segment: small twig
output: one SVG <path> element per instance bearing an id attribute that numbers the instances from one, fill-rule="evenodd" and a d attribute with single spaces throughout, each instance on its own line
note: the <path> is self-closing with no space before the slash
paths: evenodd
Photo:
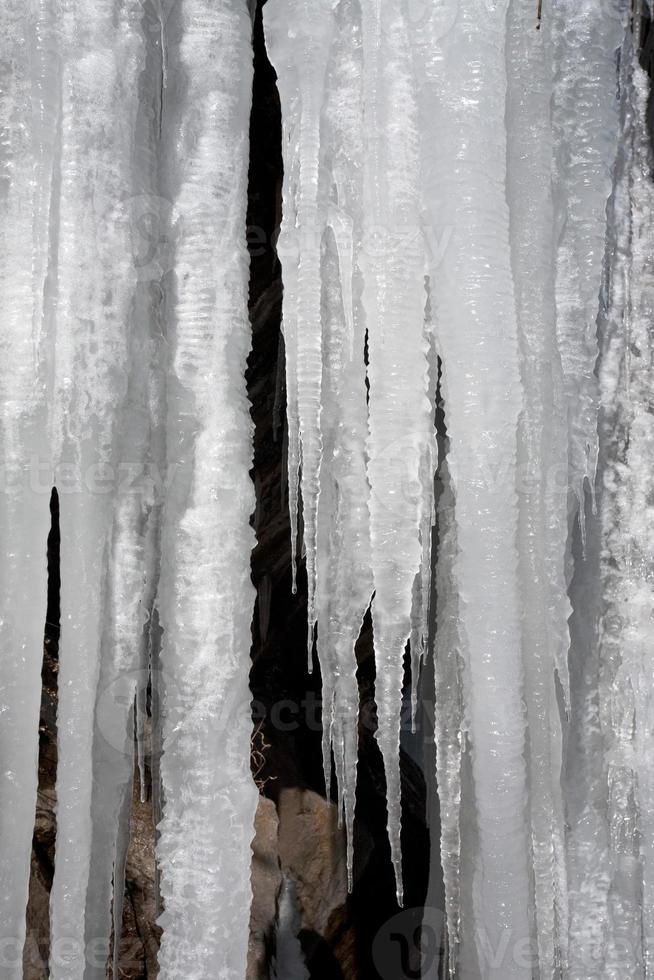
<path id="1" fill-rule="evenodd" d="M 251 760 L 253 772 L 253 779 L 260 793 L 262 794 L 268 782 L 276 781 L 277 777 L 273 776 L 263 777 L 262 773 L 266 765 L 266 758 L 265 751 L 271 747 L 266 741 L 263 730 L 263 721 L 260 721 L 254 730 L 251 741 Z"/>
<path id="2" fill-rule="evenodd" d="M 537 22 L 536 29 L 540 30 L 541 26 L 542 16 L 542 6 L 543 0 L 538 0 L 537 18 Z"/>

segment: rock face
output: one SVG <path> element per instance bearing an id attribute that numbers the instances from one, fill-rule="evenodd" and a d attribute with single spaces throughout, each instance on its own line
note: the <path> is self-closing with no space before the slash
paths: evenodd
<path id="1" fill-rule="evenodd" d="M 251 689 L 253 694 L 253 775 L 261 792 L 252 857 L 253 902 L 247 980 L 269 980 L 273 975 L 278 912 L 283 876 L 293 881 L 300 924 L 299 940 L 309 976 L 315 980 L 373 980 L 387 975 L 373 953 L 375 939 L 398 912 L 386 833 L 385 785 L 381 760 L 375 739 L 374 666 L 370 617 L 366 620 L 357 648 L 361 702 L 359 783 L 355 835 L 354 890 L 347 896 L 344 839 L 333 800 L 326 800 L 321 758 L 320 679 L 317 664 L 311 676 L 306 671 L 306 576 L 300 566 L 297 595 L 292 595 L 289 518 L 285 495 L 284 354 L 280 335 L 282 270 L 273 248 L 281 214 L 281 124 L 275 78 L 263 45 L 260 1 L 255 24 L 255 66 L 248 227 L 251 261 L 250 307 L 253 345 L 247 376 L 255 433 L 253 477 L 258 504 L 253 519 L 258 543 L 252 557 L 252 577 L 259 596 L 253 626 Z M 53 868 L 55 820 L 58 603 L 58 512 L 55 498 L 49 551 L 51 576 L 43 675 L 38 806 L 35 824 L 24 971 L 25 980 L 46 980 L 49 951 L 48 907 Z M 141 804 L 137 786 L 133 801 L 118 975 L 123 980 L 149 980 L 157 975 L 158 905 L 155 859 L 155 819 L 152 796 Z M 418 766 L 402 755 L 405 883 L 405 906 L 420 909 L 426 898 L 430 838 L 426 827 L 424 779 Z"/>
<path id="2" fill-rule="evenodd" d="M 270 961 L 279 898 L 283 879 L 279 859 L 278 840 L 279 824 L 276 807 L 272 801 L 261 796 L 255 820 L 255 835 L 252 845 L 252 879 L 253 901 L 251 909 L 249 949 L 248 954 L 247 980 L 265 980 L 268 976 L 268 965 Z"/>

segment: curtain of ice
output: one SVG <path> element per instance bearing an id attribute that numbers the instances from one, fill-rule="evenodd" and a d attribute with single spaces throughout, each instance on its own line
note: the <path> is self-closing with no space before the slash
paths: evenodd
<path id="1" fill-rule="evenodd" d="M 152 704 L 162 703 L 164 817 L 159 851 L 167 932 L 161 951 L 161 974 L 204 977 L 217 968 L 233 979 L 244 975 L 248 928 L 250 843 L 257 793 L 250 776 L 248 668 L 253 590 L 249 579 L 251 427 L 243 377 L 249 344 L 245 216 L 251 71 L 250 10 L 245 0 L 222 5 L 107 0 L 40 3 L 5 5 L 1 14 L 0 287 L 3 299 L 0 437 L 2 441 L 2 607 L 3 667 L 0 720 L 0 852 L 2 977 L 20 978 L 34 813 L 50 487 L 55 483 L 60 497 L 62 606 L 59 685 L 56 861 L 51 900 L 51 977 L 70 980 L 105 976 L 111 931 L 118 946 L 135 754 L 144 776 L 144 713 L 149 661 L 154 660 Z M 166 636 L 162 671 L 148 624 L 160 617 Z M 167 494 L 162 585 L 154 608 L 159 566 L 162 495 Z"/>
<path id="2" fill-rule="evenodd" d="M 352 855 L 358 706 L 354 645 L 371 598 L 377 668 L 378 736 L 386 767 L 390 838 L 401 897 L 399 729 L 405 646 L 410 639 L 414 691 L 426 633 L 433 500 L 435 351 L 442 355 L 447 452 L 441 463 L 435 688 L 442 855 L 452 967 L 465 977 L 530 978 L 535 951 L 539 976 L 594 980 L 652 975 L 654 783 L 651 761 L 651 469 L 652 159 L 646 132 L 647 82 L 636 61 L 623 0 L 543 0 L 540 30 L 533 0 L 414 5 L 397 0 L 269 0 L 265 30 L 283 101 L 285 177 L 280 253 L 284 267 L 291 515 L 295 548 L 301 495 L 309 600 L 309 653 L 315 636 L 323 679 L 325 776 L 329 786 L 333 751 Z M 0 932 L 3 978 L 19 978 L 34 807 L 49 488 L 55 481 L 61 500 L 62 617 L 56 870 L 52 894 L 53 979 L 104 977 L 112 926 L 120 923 L 136 726 L 143 772 L 143 706 L 149 658 L 163 731 L 161 774 L 162 977 L 244 976 L 247 943 L 250 843 L 256 794 L 249 772 L 249 713 L 251 433 L 243 376 L 249 344 L 245 215 L 251 64 L 249 4 L 242 0 L 145 3 L 138 0 L 6 1 L 0 37 L 0 220 L 2 521 L 0 731 Z M 598 457 L 602 482 L 601 512 L 582 555 L 586 482 L 592 489 Z M 560 778 L 565 713 L 571 714 L 564 806 Z M 148 628 L 154 617 L 164 629 L 160 664 Z M 573 601 L 570 690 L 567 670 L 569 582 Z M 596 378 L 598 312 L 603 356 Z"/>
<path id="3" fill-rule="evenodd" d="M 356 703 L 351 648 L 371 585 L 377 671 L 378 736 L 385 759 L 391 844 L 399 880 L 398 734 L 403 651 L 410 635 L 414 681 L 424 632 L 432 513 L 434 356 L 441 353 L 449 456 L 441 468 L 438 634 L 436 638 L 436 728 L 447 910 L 452 954 L 469 973 L 528 976 L 534 955 L 544 976 L 567 968 L 568 922 L 565 815 L 561 783 L 563 724 L 571 708 L 567 663 L 571 554 L 568 540 L 586 479 L 593 485 L 597 454 L 596 333 L 608 200 L 617 133 L 615 56 L 625 29 L 622 4 L 543 2 L 539 12 L 530 1 L 433 5 L 419 11 L 399 2 L 325 3 L 317 11 L 300 1 L 266 7 L 266 33 L 282 97 L 285 163 L 284 218 L 279 246 L 285 272 L 284 327 L 287 350 L 290 500 L 295 541 L 298 471 L 302 473 L 310 629 L 316 619 L 325 698 L 325 771 L 329 785 L 332 743 L 341 775 L 340 708 Z M 338 467 L 361 437 L 361 323 L 368 351 L 367 483 L 360 478 L 348 499 Z M 570 844 L 575 879 L 582 895 L 588 866 L 576 862 L 581 821 Z M 367 543 L 355 506 L 370 495 Z M 319 273 L 322 305 L 306 289 Z M 372 584 L 365 576 L 366 546 L 372 563 Z M 355 513 L 359 535 L 347 530 Z"/>
<path id="4" fill-rule="evenodd" d="M 287 352 L 290 504 L 293 539 L 296 533 L 297 473 L 301 468 L 302 507 L 309 595 L 309 644 L 317 620 L 317 647 L 323 675 L 326 780 L 329 785 L 332 744 L 351 837 L 354 806 L 357 707 L 354 644 L 373 592 L 378 738 L 385 762 L 390 836 L 398 890 L 401 897 L 399 738 L 404 651 L 414 627 L 416 649 L 422 645 L 430 568 L 423 562 L 432 525 L 432 493 L 435 452 L 430 392 L 435 374 L 429 370 L 430 345 L 426 327 L 425 255 L 420 227 L 419 137 L 408 20 L 403 3 L 387 0 L 377 4 L 330 0 L 315 5 L 302 0 L 277 1 L 266 6 L 266 39 L 281 93 L 284 134 L 284 214 L 279 246 L 284 276 L 284 333 Z M 364 346 L 367 342 L 369 391 L 366 400 Z"/>

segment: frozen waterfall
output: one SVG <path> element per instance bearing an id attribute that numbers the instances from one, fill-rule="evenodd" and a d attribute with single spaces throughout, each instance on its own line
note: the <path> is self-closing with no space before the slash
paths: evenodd
<path id="1" fill-rule="evenodd" d="M 284 169 L 277 253 L 282 267 L 291 589 L 306 588 L 308 668 L 319 665 L 322 685 L 322 754 L 327 799 L 334 771 L 352 889 L 360 718 L 356 644 L 369 612 L 374 637 L 376 738 L 383 762 L 388 833 L 398 904 L 403 904 L 401 754 L 402 707 L 433 705 L 439 818 L 432 846 L 444 884 L 444 973 L 462 980 L 641 980 L 654 977 L 654 257 L 654 192 L 649 79 L 639 57 L 650 10 L 639 0 L 268 0 L 263 11 L 266 47 L 278 80 Z M 252 0 L 5 0 L 0 15 L 0 238 L 0 548 L 0 980 L 22 978 L 37 770 L 50 491 L 60 499 L 61 640 L 59 645 L 56 852 L 50 903 L 51 980 L 99 980 L 118 967 L 134 782 L 155 808 L 161 980 L 244 980 L 248 954 L 251 846 L 258 793 L 251 771 L 250 647 L 255 591 L 251 582 L 253 429 L 245 377 L 250 346 L 246 220 L 252 91 Z M 294 881 L 285 877 L 276 932 L 293 931 L 290 960 L 304 976 Z M 258 607 L 267 632 L 273 588 L 268 577 Z"/>

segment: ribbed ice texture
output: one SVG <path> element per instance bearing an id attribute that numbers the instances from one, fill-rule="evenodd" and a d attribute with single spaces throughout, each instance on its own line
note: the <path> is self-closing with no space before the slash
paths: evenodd
<path id="1" fill-rule="evenodd" d="M 248 123 L 251 85 L 251 23 L 248 3 L 161 5 L 132 0 L 5 3 L 0 18 L 0 293 L 3 303 L 0 440 L 5 483 L 0 494 L 3 668 L 0 683 L 0 930 L 3 980 L 19 979 L 36 789 L 40 673 L 46 600 L 50 488 L 56 484 L 60 499 L 62 606 L 59 683 L 56 857 L 51 899 L 52 979 L 79 980 L 105 976 L 111 933 L 119 946 L 135 755 L 144 783 L 146 689 L 153 658 L 153 710 L 163 703 L 165 808 L 160 851 L 167 930 L 161 953 L 161 976 L 243 977 L 247 949 L 250 843 L 257 793 L 250 774 L 248 671 L 253 590 L 249 580 L 251 427 L 243 380 L 249 343 L 245 225 Z M 160 563 L 162 497 L 166 496 L 165 569 L 157 610 L 153 609 Z M 163 674 L 149 624 L 159 618 L 166 631 Z M 203 879 L 190 896 L 186 879 L 199 865 Z M 174 288 L 171 275 L 171 218 L 175 220 Z"/>
<path id="2" fill-rule="evenodd" d="M 532 971 L 510 951 L 493 959 L 488 954 L 510 935 L 510 946 L 529 939 L 528 818 L 518 569 L 517 426 L 522 405 L 520 367 L 505 182 L 507 151 L 505 121 L 507 3 L 461 5 L 454 23 L 443 24 L 441 11 L 435 10 L 420 24 L 421 127 L 425 144 L 423 182 L 428 225 L 433 239 L 447 227 L 452 232 L 442 256 L 431 255 L 430 286 L 438 349 L 443 359 L 443 388 L 449 444 L 448 463 L 454 500 L 456 548 L 451 571 L 458 597 L 457 630 L 463 653 L 466 726 L 470 745 L 477 838 L 471 897 L 474 922 L 469 921 L 463 943 L 476 942 L 476 960 L 482 977 L 528 978 Z M 456 845 L 450 817 L 446 825 L 446 856 L 450 889 L 456 881 Z M 456 803 L 456 776 L 449 792 L 448 807 Z"/>
<path id="3" fill-rule="evenodd" d="M 427 394 L 430 389 L 428 347 L 424 332 L 427 295 L 425 285 L 426 262 L 421 226 L 420 142 L 409 28 L 402 3 L 384 0 L 379 5 L 363 4 L 364 109 L 365 127 L 363 278 L 363 300 L 368 330 L 370 394 L 369 412 L 368 469 L 370 488 L 370 532 L 374 589 L 373 618 L 376 670 L 377 737 L 385 764 L 389 831 L 398 897 L 401 901 L 399 735 L 404 652 L 411 633 L 412 590 L 422 563 L 423 469 L 433 472 L 435 457 L 433 410 Z"/>
<path id="4" fill-rule="evenodd" d="M 141 4 L 76 0 L 60 11 L 57 21 L 61 50 L 60 179 L 56 269 L 56 308 L 52 418 L 55 480 L 60 496 L 62 609 L 59 674 L 56 866 L 51 898 L 52 942 L 66 953 L 51 957 L 52 980 L 74 980 L 85 975 L 85 942 L 100 938 L 85 914 L 94 833 L 102 830 L 92 819 L 94 709 L 103 693 L 99 686 L 103 642 L 107 641 L 105 614 L 110 592 L 107 557 L 112 546 L 113 495 L 119 463 L 119 424 L 126 397 L 137 273 L 132 258 L 129 219 L 123 201 L 131 192 L 139 74 L 144 64 L 144 41 L 140 27 Z M 116 571 L 128 577 L 136 560 L 129 537 L 125 543 L 129 563 Z M 118 602 L 123 589 L 115 582 L 113 601 Z M 120 615 L 130 617 L 129 609 L 122 605 Z"/>
<path id="5" fill-rule="evenodd" d="M 551 19 L 554 48 L 554 78 L 552 108 L 554 139 L 554 173 L 555 239 L 557 246 L 556 295 L 558 334 L 568 412 L 570 487 L 579 502 L 582 533 L 584 528 L 584 480 L 594 494 L 598 450 L 597 433 L 598 394 L 595 367 L 598 355 L 597 332 L 598 300 L 601 285 L 606 229 L 606 207 L 611 188 L 611 174 L 617 151 L 616 59 L 623 36 L 628 4 L 625 0 L 551 0 L 551 8 L 545 11 L 546 21 Z"/>
<path id="6" fill-rule="evenodd" d="M 565 789 L 568 827 L 567 844 L 569 904 L 570 974 L 575 980 L 598 980 L 605 976 L 607 949 L 611 942 L 607 926 L 611 881 L 604 745 L 599 705 L 603 670 L 600 664 L 598 617 L 602 611 L 599 565 L 599 528 L 583 501 L 585 476 L 595 491 L 595 469 L 598 459 L 597 417 L 598 397 L 596 372 L 598 315 L 605 319 L 606 286 L 603 282 L 603 264 L 615 261 L 606 250 L 607 206 L 618 148 L 618 65 L 630 5 L 617 0 L 600 3 L 558 4 L 554 6 L 555 76 L 553 111 L 555 147 L 554 194 L 556 222 L 559 230 L 557 264 L 557 330 L 564 372 L 569 430 L 569 486 L 580 502 L 581 551 L 569 565 L 572 604 L 570 666 L 573 682 L 571 723 L 567 738 Z M 570 507 L 571 538 L 576 508 Z M 625 954 L 625 976 L 629 976 L 628 953 Z M 585 543 L 584 527 L 586 522 L 591 533 Z"/>
<path id="7" fill-rule="evenodd" d="M 654 594 L 654 528 L 651 474 L 654 434 L 651 406 L 654 390 L 654 276 L 651 259 L 651 232 L 654 215 L 654 186 L 651 179 L 652 153 L 647 130 L 648 82 L 628 42 L 621 53 L 621 151 L 610 215 L 610 272 L 600 380 L 606 464 L 603 474 L 602 535 L 602 589 L 600 718 L 605 746 L 609 840 L 609 892 L 606 926 L 606 948 L 601 976 L 614 980 L 654 975 L 654 774 L 651 749 L 652 716 L 651 697 L 654 668 L 652 656 L 652 605 Z"/>
<path id="8" fill-rule="evenodd" d="M 0 944 L 4 953 L 0 974 L 4 980 L 19 980 L 22 976 L 21 962 L 36 795 L 40 682 L 47 585 L 46 552 L 51 466 L 48 452 L 46 399 L 49 379 L 46 361 L 51 329 L 47 280 L 50 253 L 49 238 L 59 84 L 53 30 L 53 5 L 46 2 L 29 6 L 22 0 L 8 0 L 1 9 L 0 52 L 0 307 L 2 318 L 0 334 L 0 458 L 3 466 L 0 501 Z"/>
<path id="9" fill-rule="evenodd" d="M 161 980 L 204 980 L 211 976 L 241 980 L 245 973 L 251 893 L 249 871 L 257 791 L 250 774 L 251 715 L 248 682 L 248 656 L 254 597 L 248 561 L 254 538 L 248 519 L 254 508 L 254 492 L 248 473 L 251 463 L 251 426 L 243 376 L 251 340 L 247 312 L 248 263 L 244 232 L 247 188 L 248 126 L 252 76 L 251 23 L 244 0 L 183 0 L 168 19 L 167 86 L 163 118 L 163 153 L 175 219 L 174 302 L 169 327 L 170 359 L 167 386 L 167 495 L 164 507 L 160 588 L 157 603 L 163 634 L 160 687 L 163 734 L 161 772 L 164 806 L 157 851 L 161 872 L 163 938 L 159 958 Z"/>
<path id="10" fill-rule="evenodd" d="M 459 605 L 454 578 L 454 563 L 457 555 L 455 508 L 446 459 L 439 466 L 439 476 L 442 486 L 438 509 L 438 526 L 439 540 L 436 582 L 437 601 L 437 628 L 434 654 L 435 684 L 435 712 L 434 716 L 440 827 L 440 855 L 445 891 L 445 901 L 451 970 L 456 969 L 461 935 L 461 860 L 462 838 L 460 819 L 462 784 L 462 753 L 465 725 L 464 710 L 462 646 L 459 631 Z"/>
<path id="11" fill-rule="evenodd" d="M 386 774 L 390 842 L 401 901 L 399 738 L 406 645 L 410 644 L 412 708 L 433 619 L 436 762 L 450 970 L 466 980 L 643 980 L 654 976 L 654 772 L 652 763 L 653 423 L 652 154 L 647 132 L 648 87 L 630 30 L 640 19 L 625 0 L 452 0 L 423 4 L 389 0 L 268 0 L 265 30 L 282 100 L 285 175 L 279 252 L 283 263 L 289 482 L 294 578 L 300 502 L 308 588 L 308 656 L 316 637 L 324 688 L 323 751 L 328 792 L 333 754 L 347 830 L 351 885 L 359 708 L 354 644 L 372 600 L 379 741 Z M 62 601 L 56 866 L 52 894 L 52 980 L 100 980 L 120 929 L 134 762 L 144 785 L 148 678 L 155 726 L 152 765 L 162 903 L 161 980 L 242 980 L 247 953 L 250 847 L 257 794 L 250 773 L 249 646 L 254 594 L 249 578 L 251 426 L 243 378 L 249 346 L 245 225 L 251 80 L 251 4 L 245 0 L 6 0 L 0 13 L 0 447 L 4 483 L 0 490 L 0 978 L 19 980 L 35 798 L 49 491 L 55 482 L 60 496 Z M 446 431 L 441 433 L 435 610 L 430 610 L 438 357 Z M 291 890 L 285 890 L 279 916 L 292 953 L 275 968 L 303 975 Z M 599 463 L 600 517 L 584 499 Z M 269 621 L 270 582 L 260 597 L 261 634 Z"/>
<path id="12" fill-rule="evenodd" d="M 553 77 L 551 10 L 546 4 L 540 31 L 534 29 L 534 6 L 525 0 L 510 0 L 508 17 L 507 70 L 507 197 L 509 205 L 512 266 L 515 294 L 522 384 L 525 397 L 518 430 L 518 535 L 524 688 L 529 734 L 527 753 L 537 944 L 541 978 L 555 977 L 566 966 L 568 917 L 565 854 L 565 819 L 561 785 L 562 751 L 562 710 L 570 705 L 567 658 L 569 639 L 567 620 L 571 611 L 566 589 L 565 568 L 567 533 L 567 429 L 561 360 L 557 346 L 555 297 L 554 208 L 551 194 L 552 134 L 550 111 Z M 556 674 L 562 694 L 559 705 Z"/>

